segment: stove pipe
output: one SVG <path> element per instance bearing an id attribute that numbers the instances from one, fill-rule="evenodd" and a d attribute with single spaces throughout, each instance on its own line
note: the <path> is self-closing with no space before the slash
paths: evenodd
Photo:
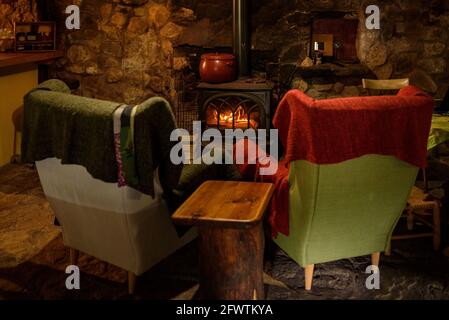
<path id="1" fill-rule="evenodd" d="M 248 13 L 249 13 L 249 0 L 233 0 L 233 45 L 234 53 L 237 59 L 239 72 L 238 74 L 240 78 L 250 77 L 250 66 L 249 62 L 250 56 L 250 41 Z"/>

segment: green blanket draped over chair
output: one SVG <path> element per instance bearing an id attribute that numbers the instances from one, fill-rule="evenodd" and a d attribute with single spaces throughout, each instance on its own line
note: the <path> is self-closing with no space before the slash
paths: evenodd
<path id="1" fill-rule="evenodd" d="M 24 99 L 24 115 L 22 149 L 23 162 L 30 163 L 52 157 L 60 158 L 63 164 L 75 164 L 83 166 L 93 177 L 103 181 L 113 183 L 117 182 L 117 165 L 115 155 L 113 128 L 113 113 L 121 104 L 114 102 L 104 101 L 72 95 L 69 89 L 61 80 L 50 80 L 41 84 L 26 95 Z M 134 138 L 136 142 L 135 150 L 136 168 L 139 183 L 133 187 L 146 194 L 154 195 L 153 175 L 156 168 L 160 168 L 162 172 L 161 180 L 168 187 L 176 188 L 183 166 L 173 166 L 169 158 L 170 151 L 174 143 L 170 142 L 170 134 L 176 127 L 175 119 L 169 104 L 164 98 L 150 98 L 139 106 L 135 119 L 135 127 Z"/>

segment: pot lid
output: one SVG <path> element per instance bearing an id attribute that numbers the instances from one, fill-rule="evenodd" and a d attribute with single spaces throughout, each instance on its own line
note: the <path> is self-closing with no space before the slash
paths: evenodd
<path id="1" fill-rule="evenodd" d="M 211 60 L 236 60 L 235 55 L 226 53 L 211 53 L 207 54 L 203 54 L 201 57 L 202 59 Z"/>

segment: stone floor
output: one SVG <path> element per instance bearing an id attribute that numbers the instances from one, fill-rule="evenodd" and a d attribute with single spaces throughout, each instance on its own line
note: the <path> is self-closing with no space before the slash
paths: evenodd
<path id="1" fill-rule="evenodd" d="M 59 228 L 54 226 L 52 212 L 42 192 L 36 172 L 29 167 L 16 165 L 0 168 L 0 299 L 192 299 L 198 287 L 197 245 L 193 243 L 182 249 L 139 278 L 135 296 L 127 295 L 126 273 L 120 269 L 86 255 L 81 255 L 79 265 L 81 269 L 81 291 L 70 291 L 65 289 L 65 269 L 69 260 L 68 250 L 63 245 Z M 369 263 L 369 256 L 318 265 L 315 273 L 314 288 L 310 293 L 303 290 L 303 270 L 277 247 L 273 258 L 265 264 L 266 295 L 268 299 L 299 299 L 308 300 L 331 299 L 449 299 L 449 259 L 443 256 L 441 252 L 433 252 L 431 239 L 394 242 L 392 257 L 381 257 L 381 290 L 370 291 L 365 288 L 366 276 L 364 272 Z"/>

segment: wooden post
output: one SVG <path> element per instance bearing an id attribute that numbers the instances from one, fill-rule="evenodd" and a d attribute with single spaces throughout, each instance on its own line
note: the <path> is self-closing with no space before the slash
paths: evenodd
<path id="1" fill-rule="evenodd" d="M 440 204 L 436 201 L 434 206 L 433 213 L 433 218 L 434 238 L 434 250 L 437 251 L 440 249 L 441 241 L 441 227 L 440 208 Z"/>
<path id="2" fill-rule="evenodd" d="M 130 295 L 133 295 L 135 291 L 135 288 L 137 276 L 132 272 L 128 272 L 128 291 Z"/>
<path id="3" fill-rule="evenodd" d="M 70 249 L 70 264 L 73 265 L 77 265 L 79 256 L 79 254 L 78 250 L 71 248 Z"/>
<path id="4" fill-rule="evenodd" d="M 200 266 L 200 297 L 205 299 L 218 300 L 253 300 L 264 299 L 263 268 L 264 242 L 264 234 L 261 222 L 256 225 L 248 229 L 235 229 L 215 227 L 199 227 L 199 234 Z"/>
<path id="5" fill-rule="evenodd" d="M 424 191 L 427 192 L 429 191 L 429 185 L 427 173 L 427 169 L 422 169 L 422 173 L 424 185 Z"/>

